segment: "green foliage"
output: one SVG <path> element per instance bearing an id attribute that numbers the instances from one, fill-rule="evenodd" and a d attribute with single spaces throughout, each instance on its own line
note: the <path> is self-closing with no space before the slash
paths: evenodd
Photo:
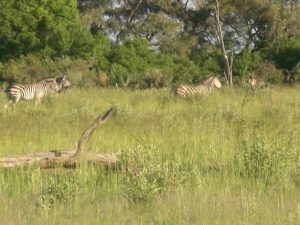
<path id="1" fill-rule="evenodd" d="M 4 80 L 10 83 L 14 82 L 25 83 L 42 79 L 50 76 L 51 73 L 53 68 L 51 70 L 51 64 L 48 60 L 44 60 L 40 57 L 38 55 L 30 54 L 26 56 L 21 56 L 19 59 L 11 60 L 7 63 L 3 64 L 3 66 L 0 70 L 0 73 L 3 79 Z M 53 71 L 54 73 L 59 71 Z"/>
<path id="2" fill-rule="evenodd" d="M 69 177 L 63 178 L 59 176 L 55 176 L 47 180 L 46 187 L 42 190 L 40 194 L 40 198 L 38 203 L 41 207 L 45 209 L 45 210 L 54 208 L 56 204 L 61 203 L 68 204 L 74 200 L 75 199 L 78 192 L 79 187 L 79 183 L 75 178 L 71 177 Z"/>
<path id="3" fill-rule="evenodd" d="M 191 55 L 191 60 L 193 60 L 196 65 L 198 65 L 199 70 L 199 74 L 200 74 L 202 78 L 205 77 L 209 76 L 213 73 L 214 74 L 223 74 L 223 70 L 222 57 L 221 52 L 217 49 L 211 46 L 206 44 L 207 45 L 203 45 L 201 49 L 193 52 Z"/>
<path id="4" fill-rule="evenodd" d="M 245 49 L 234 59 L 233 72 L 235 76 L 244 77 L 249 77 L 249 75 L 255 73 L 260 66 L 263 62 L 263 60 L 259 52 L 257 51 L 251 52 L 247 49 Z"/>
<path id="5" fill-rule="evenodd" d="M 101 32 L 96 32 L 98 33 L 94 36 L 95 42 L 95 47 L 94 47 L 92 55 L 96 62 L 95 63 L 97 67 L 104 71 L 108 71 L 109 69 L 110 63 L 108 59 L 109 55 L 111 51 L 111 48 L 108 37 L 103 33 Z"/>
<path id="6" fill-rule="evenodd" d="M 115 81 L 122 83 L 123 86 L 134 85 L 142 78 L 146 70 L 146 69 L 150 67 L 150 63 L 154 53 L 149 48 L 149 44 L 147 40 L 143 39 L 135 39 L 126 41 L 123 45 L 119 45 L 114 49 L 112 51 L 110 57 L 110 62 L 112 63 L 111 70 L 112 75 Z"/>
<path id="7" fill-rule="evenodd" d="M 283 74 L 281 70 L 277 69 L 275 64 L 271 62 L 266 61 L 266 62 L 260 64 L 260 65 L 256 72 L 257 77 L 263 80 L 272 84 L 279 83 L 281 83 L 283 79 Z"/>
<path id="8" fill-rule="evenodd" d="M 168 180 L 172 178 L 165 173 L 168 171 L 165 164 L 161 162 L 157 155 L 158 152 L 155 146 L 138 146 L 136 149 L 132 150 L 128 153 L 123 154 L 123 157 L 121 161 L 122 166 L 126 172 L 126 176 L 124 178 L 124 186 L 125 192 L 129 200 L 133 203 L 140 202 L 148 202 L 153 201 L 157 194 L 165 191 L 168 181 Z"/>
<path id="9" fill-rule="evenodd" d="M 197 68 L 196 64 L 187 57 L 179 57 L 175 56 L 173 59 L 173 83 L 179 83 L 179 82 L 184 83 L 188 82 L 191 83 L 196 80 L 197 81 L 199 77 L 199 68 Z"/>
<path id="10" fill-rule="evenodd" d="M 26 56 L 21 56 L 19 59 L 11 60 L 0 67 L 0 75 L 5 82 L 14 83 L 23 83 L 34 82 L 45 78 L 61 76 L 63 74 L 67 75 L 74 85 L 84 82 L 90 85 L 95 85 L 94 79 L 97 77 L 97 72 L 89 69 L 92 65 L 88 61 L 81 59 L 76 59 L 68 57 L 63 57 L 52 59 L 47 57 L 43 58 L 38 55 L 30 54 Z"/>
<path id="11" fill-rule="evenodd" d="M 254 179 L 259 179 L 263 180 L 267 184 L 273 183 L 277 183 L 283 184 L 291 181 L 288 179 L 293 179 L 291 171 L 295 171 L 295 165 L 289 164 L 289 162 L 294 156 L 294 150 L 291 145 L 291 142 L 283 143 L 272 143 L 257 136 L 254 143 L 250 143 L 242 142 L 243 158 L 243 166 L 242 175 L 247 176 Z"/>
<path id="12" fill-rule="evenodd" d="M 77 10 L 77 1 L 74 0 L 70 1 L 63 0 L 55 1 L 38 1 L 32 0 L 24 2 L 24 1 L 9 0 L 7 1 L 1 1 L 0 4 L 1 9 L 0 36 L 3 44 L 0 47 L 0 60 L 5 60 L 17 57 L 23 54 L 27 54 L 33 52 L 41 52 L 46 56 L 59 56 L 67 54 L 83 57 L 87 57 L 90 53 L 94 44 L 91 34 L 81 25 L 78 11 Z"/>
<path id="13" fill-rule="evenodd" d="M 189 161 L 185 157 L 175 160 L 164 159 L 160 153 L 159 149 L 153 145 L 145 144 L 143 145 L 139 145 L 133 149 L 122 153 L 120 163 L 122 168 L 125 172 L 124 181 L 124 192 L 127 198 L 131 203 L 144 202 L 148 203 L 154 201 L 157 197 L 166 192 L 173 187 L 185 184 L 191 184 L 197 180 L 197 176 L 199 176 L 199 170 Z"/>
<path id="14" fill-rule="evenodd" d="M 26 63 L 21 63 L 27 55 L 37 55 L 42 57 L 41 61 L 69 56 L 76 62 L 79 58 L 88 61 L 90 66 L 88 74 L 79 82 L 81 86 L 91 85 L 90 79 L 98 82 L 100 74 L 105 74 L 109 79 L 108 83 L 112 84 L 119 83 L 124 86 L 142 88 L 167 86 L 173 83 L 182 82 L 195 83 L 212 74 L 223 74 L 224 66 L 220 46 L 216 43 L 214 19 L 212 11 L 215 1 L 195 1 L 192 8 L 190 2 L 185 3 L 181 1 L 155 1 L 151 2 L 127 1 L 102 1 L 94 0 L 88 1 L 62 0 L 54 1 L 46 0 L 40 1 L 32 0 L 26 1 L 9 0 L 0 2 L 0 41 L 0 61 L 4 64 L 0 68 L 0 79 L 6 81 L 26 81 L 43 75 L 32 75 L 12 74 L 7 63 L 16 64 L 18 58 L 22 58 L 20 67 L 27 72 Z M 290 70 L 299 60 L 299 7 L 294 0 L 282 1 L 255 0 L 242 2 L 238 1 L 220 1 L 221 8 L 220 15 L 223 24 L 224 42 L 227 49 L 241 50 L 241 54 L 234 58 L 233 75 L 238 78 L 250 75 L 261 76 L 262 65 L 267 67 L 266 72 L 271 71 L 277 73 L 273 75 L 267 75 L 267 79 L 272 82 L 282 81 L 280 70 Z M 46 74 L 47 68 L 39 68 L 42 74 Z M 250 47 L 256 50 L 249 53 Z"/>
<path id="15" fill-rule="evenodd" d="M 150 49 L 148 40 L 143 39 L 135 39 L 126 41 L 123 45 L 119 45 L 111 51 L 110 60 L 112 64 L 110 73 L 113 80 L 116 82 L 120 83 L 124 86 L 145 87 L 161 87 L 171 84 L 169 83 L 186 82 L 194 82 L 199 80 L 199 69 L 195 63 L 186 56 L 174 56 L 157 52 Z"/>
<path id="16" fill-rule="evenodd" d="M 281 69 L 290 70 L 300 61 L 300 39 L 292 38 L 291 38 L 286 41 L 279 42 L 277 46 L 269 50 L 268 54 L 271 59 L 275 61 L 276 65 Z"/>

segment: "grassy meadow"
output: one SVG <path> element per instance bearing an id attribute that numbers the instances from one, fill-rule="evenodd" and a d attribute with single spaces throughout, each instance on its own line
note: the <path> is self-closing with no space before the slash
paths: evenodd
<path id="1" fill-rule="evenodd" d="M 7 103 L 4 94 L 0 94 L 0 157 L 74 147 L 83 131 L 99 115 L 112 106 L 117 107 L 117 113 L 102 127 L 96 130 L 88 144 L 87 151 L 102 152 L 119 152 L 121 156 L 120 166 L 113 170 L 84 165 L 74 170 L 41 170 L 37 168 L 7 169 L 0 169 L 0 224 L 130 224 L 187 224 L 221 224 L 261 224 L 265 225 L 300 224 L 300 87 L 274 87 L 255 91 L 239 88 L 217 90 L 206 97 L 197 97 L 186 99 L 181 99 L 170 96 L 169 90 L 137 90 L 89 88 L 83 89 L 73 88 L 62 94 L 44 98 L 41 105 L 36 107 L 33 102 L 20 102 L 15 109 L 2 107 Z"/>

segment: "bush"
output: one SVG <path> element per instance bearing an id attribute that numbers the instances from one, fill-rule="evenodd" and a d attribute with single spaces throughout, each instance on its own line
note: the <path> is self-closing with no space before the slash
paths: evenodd
<path id="1" fill-rule="evenodd" d="M 124 183 L 124 192 L 129 201 L 133 203 L 138 202 L 150 202 L 154 200 L 158 195 L 165 192 L 171 185 L 175 185 L 179 182 L 184 181 L 181 176 L 185 178 L 187 171 L 181 171 L 182 167 L 178 163 L 169 161 L 165 161 L 158 157 L 158 150 L 155 146 L 151 145 L 139 145 L 134 149 L 126 153 L 122 154 L 121 164 L 124 172 L 125 170 Z"/>
<path id="2" fill-rule="evenodd" d="M 283 75 L 282 71 L 277 69 L 274 63 L 268 62 L 264 62 L 266 63 L 261 64 L 257 70 L 256 73 L 258 78 L 272 84 L 277 83 L 283 82 L 282 81 L 284 76 Z"/>
<path id="3" fill-rule="evenodd" d="M 20 59 L 11 60 L 7 63 L 1 64 L 0 67 L 0 76 L 2 80 L 8 83 L 22 83 L 35 82 L 39 80 L 51 77 L 56 77 L 65 74 L 72 83 L 74 85 L 82 86 L 105 85 L 103 80 L 104 72 L 93 70 L 93 62 L 81 59 L 73 58 L 66 56 L 53 59 L 47 58 L 43 58 L 38 55 L 34 54 L 29 54 L 29 55 L 20 57 Z"/>
<path id="4" fill-rule="evenodd" d="M 164 173 L 163 166 L 160 160 L 155 157 L 157 150 L 155 146 L 147 145 L 143 146 L 141 145 L 127 154 L 123 154 L 122 163 L 124 170 L 125 168 L 126 174 L 124 177 L 124 187 L 126 195 L 130 202 L 137 202 L 142 201 L 147 202 L 152 201 L 157 194 L 163 191 L 166 186 L 167 181 L 168 177 Z"/>
<path id="5" fill-rule="evenodd" d="M 30 54 L 26 56 L 22 56 L 18 59 L 8 61 L 10 62 L 5 63 L 3 67 L 2 66 L 2 71 L 0 71 L 2 79 L 10 83 L 14 82 L 21 83 L 25 83 L 39 80 L 48 77 L 50 77 L 52 74 L 57 72 L 56 68 L 51 68 L 51 60 L 49 59 L 43 59 L 38 55 L 34 54 Z M 50 64 L 47 63 L 50 62 Z"/>
<path id="6" fill-rule="evenodd" d="M 223 74 L 223 62 L 222 55 L 218 48 L 212 47 L 211 45 L 205 44 L 204 44 L 201 49 L 193 52 L 190 57 L 191 59 L 197 66 L 199 76 L 195 82 L 197 82 L 211 75 L 212 74 Z"/>
<path id="7" fill-rule="evenodd" d="M 268 53 L 271 60 L 273 60 L 276 64 L 278 68 L 285 70 L 290 70 L 299 62 L 300 58 L 299 59 L 300 53 L 300 39 L 292 38 L 291 38 L 286 41 L 279 42 L 275 48 L 269 49 Z"/>
<path id="8" fill-rule="evenodd" d="M 259 52 L 251 52 L 247 49 L 244 49 L 239 55 L 238 54 L 234 60 L 233 71 L 234 76 L 242 77 L 245 79 L 249 77 L 249 75 L 255 73 L 260 66 L 263 62 L 263 60 Z"/>
<path id="9" fill-rule="evenodd" d="M 292 145 L 290 141 L 279 140 L 274 143 L 272 143 L 261 137 L 256 137 L 254 142 L 250 142 L 244 141 L 241 143 L 242 155 L 242 160 L 241 164 L 235 168 L 241 168 L 241 172 L 242 176 L 246 176 L 252 179 L 259 179 L 263 181 L 267 184 L 274 183 L 283 185 L 288 182 L 295 178 L 295 171 L 297 171 L 297 165 L 293 163 L 296 157 L 295 156 L 296 152 Z"/>
<path id="10" fill-rule="evenodd" d="M 63 203 L 68 203 L 74 200 L 79 189 L 79 182 L 75 179 L 72 177 L 67 177 L 67 179 L 65 179 L 60 176 L 56 176 L 52 178 L 50 178 L 47 182 L 46 187 L 42 189 L 39 200 L 38 205 L 44 208 L 45 209 L 49 209 L 54 208 L 56 204 Z"/>

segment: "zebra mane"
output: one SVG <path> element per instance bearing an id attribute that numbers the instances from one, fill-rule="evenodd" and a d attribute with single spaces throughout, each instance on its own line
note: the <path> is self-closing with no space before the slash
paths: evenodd
<path id="1" fill-rule="evenodd" d="M 54 79 L 56 78 L 48 78 L 44 79 L 37 82 L 43 82 L 50 83 L 51 81 L 51 83 L 57 80 Z"/>
<path id="2" fill-rule="evenodd" d="M 214 82 L 215 76 L 212 76 L 210 77 L 203 82 L 202 85 L 208 87 L 212 87 Z"/>
<path id="3" fill-rule="evenodd" d="M 61 83 L 65 80 L 66 76 L 64 75 L 65 76 L 61 76 L 53 79 L 57 79 L 56 80 L 57 83 Z"/>

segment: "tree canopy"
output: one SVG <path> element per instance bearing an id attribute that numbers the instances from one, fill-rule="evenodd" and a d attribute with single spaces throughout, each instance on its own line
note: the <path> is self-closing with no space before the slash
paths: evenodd
<path id="1" fill-rule="evenodd" d="M 19 60 L 24 56 L 35 54 L 42 58 L 49 58 L 53 60 L 65 56 L 87 60 L 87 65 L 91 70 L 102 71 L 116 81 L 121 81 L 124 85 L 128 82 L 135 83 L 146 78 L 152 73 L 168 82 L 177 82 L 181 81 L 194 82 L 211 73 L 222 75 L 224 70 L 214 21 L 215 9 L 214 0 L 113 0 L 54 0 L 7 0 L 0 2 L 0 63 L 0 79 L 10 68 L 7 62 Z M 220 8 L 220 17 L 224 38 L 225 48 L 234 54 L 233 75 L 236 79 L 258 73 L 262 69 L 262 65 L 273 65 L 278 72 L 292 69 L 300 60 L 300 0 L 247 0 L 243 1 L 229 0 L 219 0 Z"/>

